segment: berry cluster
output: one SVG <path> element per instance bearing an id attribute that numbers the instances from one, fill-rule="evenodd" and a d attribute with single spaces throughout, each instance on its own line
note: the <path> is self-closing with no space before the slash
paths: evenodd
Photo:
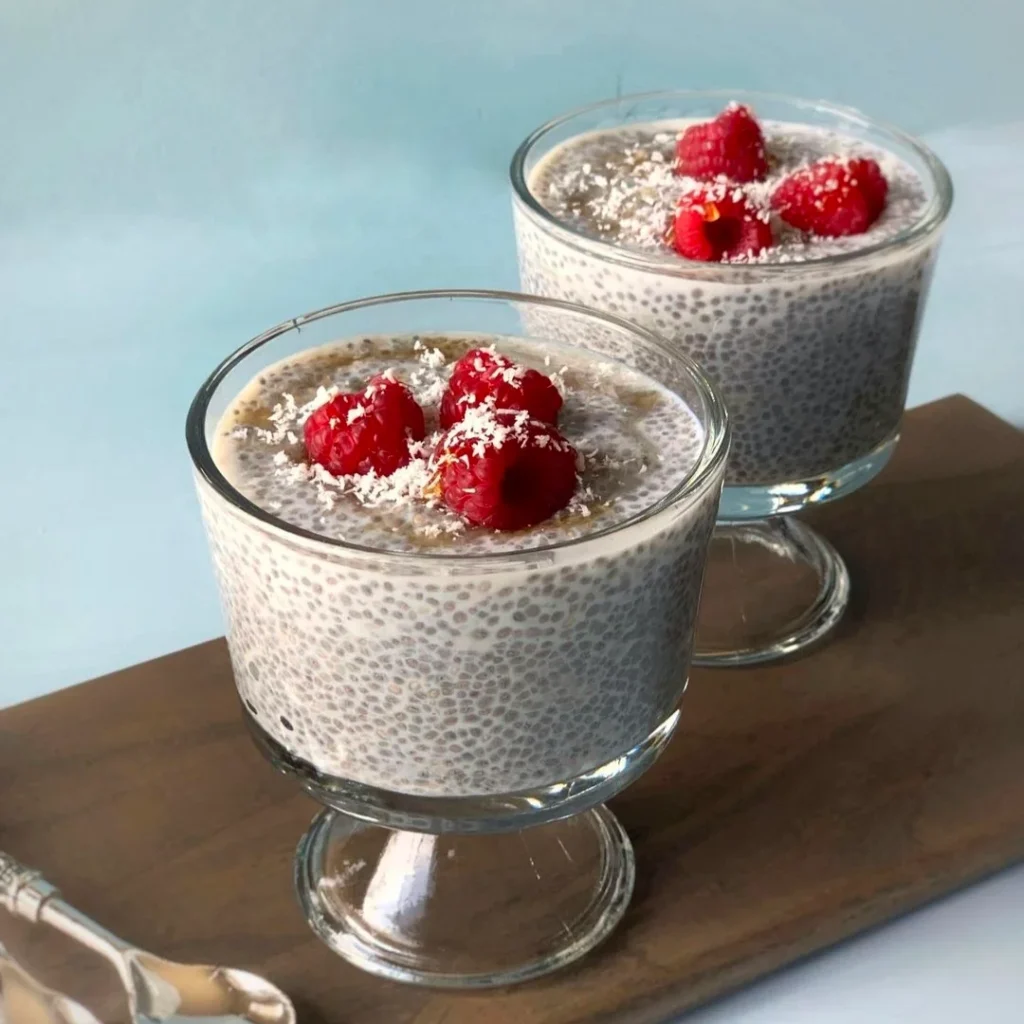
<path id="1" fill-rule="evenodd" d="M 550 378 L 490 350 L 472 349 L 455 364 L 440 404 L 439 417 L 443 432 L 432 455 L 439 496 L 449 508 L 471 524 L 504 531 L 529 528 L 568 506 L 576 487 L 576 451 L 556 427 L 563 398 Z M 388 375 L 374 377 L 362 392 L 338 394 L 311 414 L 303 427 L 307 458 L 336 476 L 372 473 L 387 477 L 412 459 L 410 444 L 425 438 L 425 416 L 409 388 Z"/>
<path id="2" fill-rule="evenodd" d="M 763 131 L 748 107 L 733 103 L 713 120 L 690 126 L 678 137 L 674 173 L 708 184 L 683 196 L 671 227 L 670 242 L 679 254 L 698 261 L 718 261 L 757 255 L 774 243 L 770 211 L 796 229 L 826 238 L 863 233 L 877 220 L 885 206 L 888 185 L 878 163 L 871 159 L 845 159 L 832 155 L 796 170 L 781 181 L 771 194 L 769 208 L 757 205 L 742 186 L 765 180 L 769 170 Z"/>

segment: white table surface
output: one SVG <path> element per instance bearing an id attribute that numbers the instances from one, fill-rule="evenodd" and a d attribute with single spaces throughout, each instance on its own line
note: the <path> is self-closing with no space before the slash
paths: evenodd
<path id="1" fill-rule="evenodd" d="M 215 636 L 221 625 L 182 440 L 183 413 L 197 385 L 221 355 L 271 323 L 348 297 L 415 287 L 516 285 L 504 170 L 513 147 L 530 128 L 557 111 L 613 93 L 674 86 L 762 88 L 846 101 L 924 135 L 949 163 L 958 192 L 914 368 L 912 404 L 962 390 L 1013 422 L 1024 423 L 1024 59 L 1024 5 L 1017 0 L 737 0 L 721 5 L 654 0 L 635 6 L 613 0 L 290 0 L 0 0 L 0 417 L 6 465 L 0 490 L 0 706 Z M 1024 867 L 1007 873 L 775 977 L 690 1017 L 701 1024 L 1024 1023 Z"/>

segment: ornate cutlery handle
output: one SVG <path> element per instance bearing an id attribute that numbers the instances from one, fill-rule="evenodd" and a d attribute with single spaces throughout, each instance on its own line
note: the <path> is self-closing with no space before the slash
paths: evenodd
<path id="1" fill-rule="evenodd" d="M 49 899 L 60 896 L 58 890 L 43 878 L 40 873 L 26 867 L 9 855 L 0 851 L 0 904 L 11 913 L 34 923 L 38 921 L 41 910 Z"/>

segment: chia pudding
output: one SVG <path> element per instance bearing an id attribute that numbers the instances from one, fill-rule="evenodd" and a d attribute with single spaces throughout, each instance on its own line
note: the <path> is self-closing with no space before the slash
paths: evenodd
<path id="1" fill-rule="evenodd" d="M 672 715 L 685 686 L 702 575 L 724 474 L 724 427 L 710 429 L 684 393 L 600 351 L 515 337 L 424 334 L 357 337 L 299 351 L 260 370 L 204 430 L 213 466 L 197 474 L 199 494 L 227 619 L 230 652 L 240 696 L 254 721 L 293 757 L 328 775 L 393 792 L 441 797 L 511 793 L 572 779 L 629 751 Z M 453 362 L 471 347 L 488 347 L 552 376 L 564 396 L 559 428 L 578 452 L 576 492 L 566 509 L 529 529 L 504 533 L 469 525 L 430 497 L 430 446 L 437 441 L 437 409 Z M 387 478 L 336 478 L 304 460 L 301 425 L 334 389 L 355 390 L 383 371 L 407 385 L 425 411 L 427 437 L 408 464 Z"/>
<path id="2" fill-rule="evenodd" d="M 828 476 L 896 440 L 904 407 L 911 362 L 941 226 L 950 202 L 949 180 L 935 156 L 907 136 L 873 125 L 849 111 L 770 97 L 750 98 L 763 128 L 768 171 L 763 180 L 714 187 L 756 205 L 771 222 L 774 243 L 761 251 L 713 263 L 688 260 L 673 250 L 670 234 L 673 214 L 682 198 L 704 184 L 674 173 L 675 148 L 683 132 L 726 103 L 722 96 L 680 93 L 628 98 L 596 106 L 550 123 L 524 142 L 513 161 L 514 214 L 522 289 L 616 313 L 656 332 L 700 363 L 723 390 L 733 434 L 725 485 L 770 486 Z M 868 230 L 844 237 L 823 237 L 795 229 L 770 210 L 771 195 L 784 178 L 822 158 L 875 159 L 889 184 L 886 206 Z"/>

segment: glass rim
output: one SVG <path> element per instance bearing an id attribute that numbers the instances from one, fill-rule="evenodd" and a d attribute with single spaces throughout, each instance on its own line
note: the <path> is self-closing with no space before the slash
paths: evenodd
<path id="1" fill-rule="evenodd" d="M 238 512 L 290 538 L 341 553 L 411 565 L 489 566 L 530 562 L 551 552 L 584 547 L 657 517 L 702 488 L 726 460 L 731 429 L 719 389 L 692 358 L 672 348 L 657 335 L 621 317 L 562 300 L 507 291 L 484 289 L 432 289 L 382 294 L 335 304 L 286 320 L 252 338 L 222 360 L 201 385 L 189 406 L 185 425 L 186 443 L 195 469 L 208 486 Z M 256 350 L 275 339 L 321 319 L 379 305 L 439 299 L 514 303 L 547 307 L 602 322 L 636 336 L 685 368 L 703 401 L 706 422 L 702 422 L 704 438 L 698 458 L 689 473 L 656 502 L 618 523 L 571 539 L 535 547 L 483 553 L 406 552 L 362 545 L 305 530 L 260 507 L 235 488 L 217 467 L 206 439 L 205 424 L 209 404 L 226 376 Z"/>
<path id="2" fill-rule="evenodd" d="M 709 90 L 658 90 L 624 95 L 580 106 L 552 118 L 528 134 L 514 152 L 509 167 L 509 175 L 515 198 L 548 229 L 554 229 L 564 242 L 579 250 L 608 262 L 675 277 L 690 277 L 698 268 L 705 272 L 711 269 L 726 278 L 746 281 L 751 273 L 784 276 L 799 275 L 869 259 L 881 252 L 910 245 L 940 228 L 948 216 L 953 201 L 953 184 L 947 168 L 931 148 L 915 136 L 887 122 L 870 117 L 856 108 L 823 100 L 812 100 L 781 93 L 746 90 L 713 89 Z M 762 101 L 788 103 L 797 108 L 832 113 L 848 121 L 881 131 L 914 151 L 926 167 L 934 187 L 934 193 L 919 218 L 892 237 L 864 248 L 796 262 L 782 263 L 733 264 L 696 261 L 674 254 L 633 250 L 590 236 L 554 215 L 539 202 L 528 185 L 525 171 L 526 161 L 536 145 L 552 131 L 583 115 L 626 104 L 657 100 L 716 98 L 726 101 L 739 100 L 755 105 Z"/>

